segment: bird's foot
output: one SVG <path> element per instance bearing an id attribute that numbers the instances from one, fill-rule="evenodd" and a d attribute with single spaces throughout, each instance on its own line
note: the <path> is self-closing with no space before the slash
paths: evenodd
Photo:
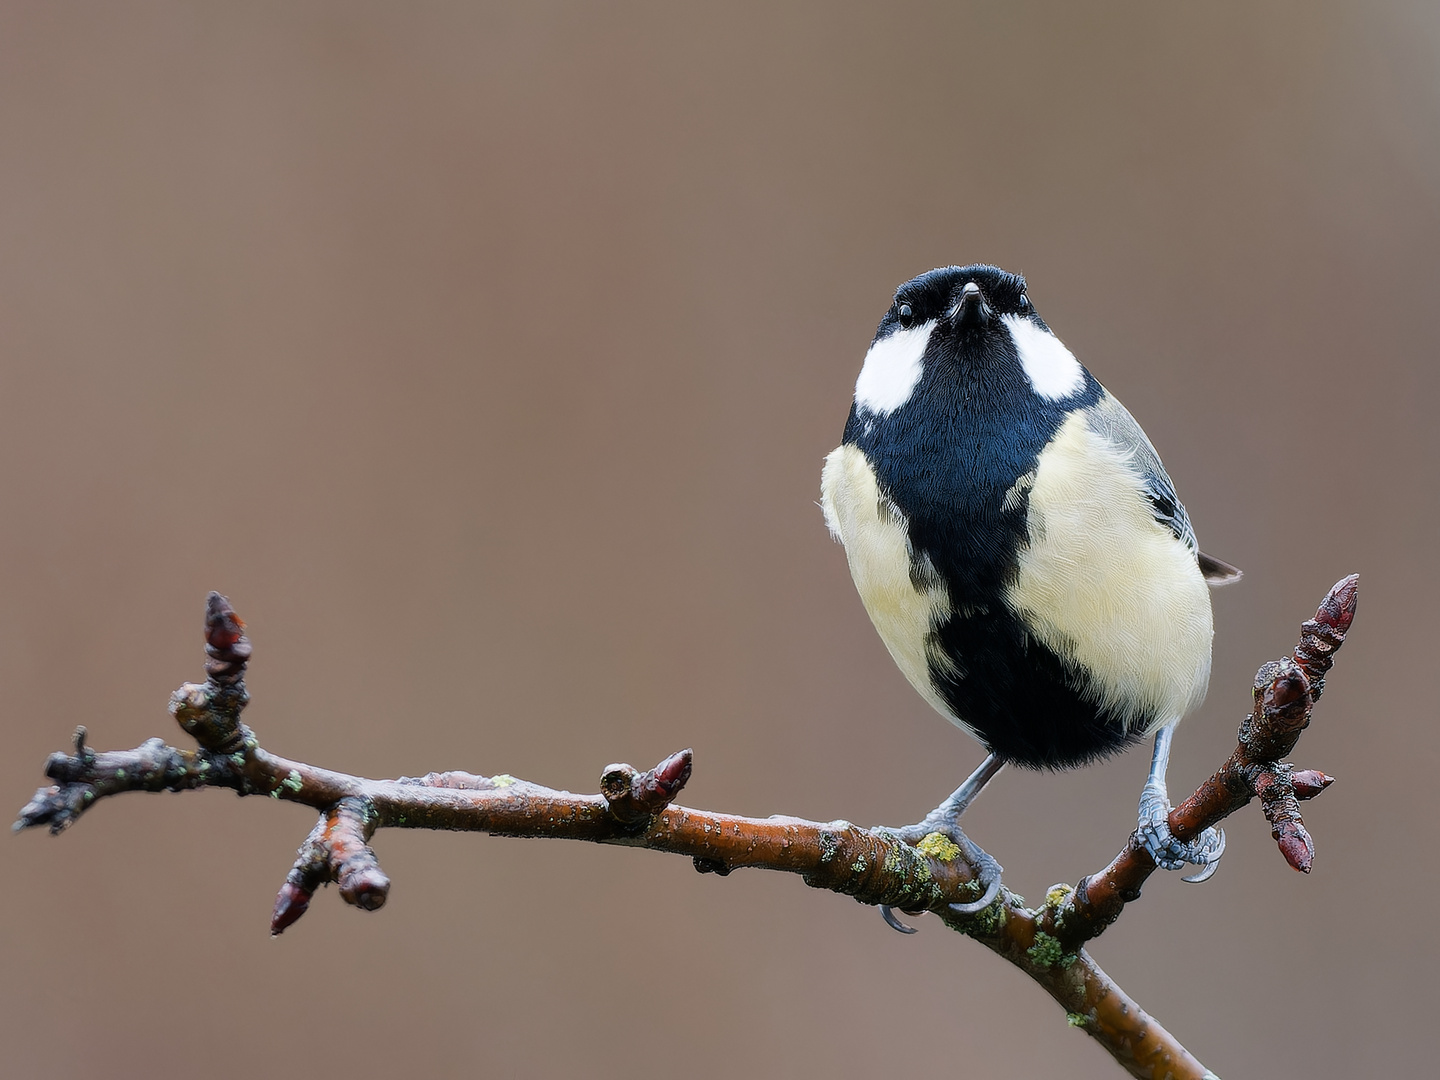
<path id="1" fill-rule="evenodd" d="M 963 915 L 975 914 L 990 906 L 999 895 L 1003 867 L 990 855 L 968 838 L 956 823 L 932 821 L 933 814 L 923 822 L 894 831 L 900 838 L 916 846 L 928 836 L 938 834 L 959 848 L 959 855 L 978 872 L 975 880 L 984 888 L 978 900 L 947 905 L 953 912 Z M 916 928 L 907 925 L 900 920 L 891 906 L 879 905 L 882 918 L 892 929 L 905 934 L 917 933 Z M 923 914 L 923 911 L 906 911 L 912 915 Z"/>
<path id="2" fill-rule="evenodd" d="M 1167 818 L 1171 809 L 1166 791 L 1163 786 L 1147 782 L 1140 798 L 1137 836 L 1142 846 L 1160 869 L 1177 870 L 1188 864 L 1200 867 L 1198 873 L 1181 879 L 1190 883 L 1203 882 L 1213 875 L 1225 850 L 1225 836 L 1223 830 L 1209 827 L 1193 841 L 1182 842 L 1172 835 Z"/>
<path id="3" fill-rule="evenodd" d="M 949 910 L 962 915 L 976 914 L 991 905 L 999 895 L 1003 868 L 994 857 L 969 840 L 957 827 L 953 837 L 962 849 L 963 856 L 977 871 L 976 882 L 983 887 L 982 895 L 978 900 L 962 903 L 950 903 Z"/>

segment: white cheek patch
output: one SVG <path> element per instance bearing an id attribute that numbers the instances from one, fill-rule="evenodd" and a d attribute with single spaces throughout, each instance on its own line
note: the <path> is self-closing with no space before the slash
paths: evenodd
<path id="1" fill-rule="evenodd" d="M 901 407 L 910 397 L 923 375 L 922 359 L 936 322 L 931 321 L 919 326 L 898 330 L 873 344 L 867 354 L 855 387 L 855 402 L 863 410 L 883 416 Z"/>
<path id="2" fill-rule="evenodd" d="M 1084 386 L 1083 368 L 1075 357 L 1060 340 L 1028 319 L 1006 314 L 1001 320 L 1011 332 L 1024 371 L 1037 395 L 1050 400 L 1060 400 L 1079 392 Z"/>

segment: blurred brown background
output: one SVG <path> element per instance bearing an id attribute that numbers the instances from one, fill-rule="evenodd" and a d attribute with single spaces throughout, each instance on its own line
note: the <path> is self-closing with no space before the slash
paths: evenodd
<path id="1" fill-rule="evenodd" d="M 1224 1077 L 1423 1075 L 1433 1069 L 1436 719 L 1432 695 L 1437 487 L 1435 299 L 1440 228 L 1440 19 L 1433 4 L 1177 4 L 1092 5 L 7 4 L 0 13 L 0 781 L 17 810 L 79 721 L 102 749 L 178 733 L 164 711 L 169 690 L 200 673 L 199 617 L 207 588 L 226 591 L 253 628 L 252 723 L 272 750 L 373 776 L 462 767 L 594 791 L 602 765 L 696 747 L 693 806 L 900 824 L 930 808 L 979 760 L 980 749 L 929 711 L 883 653 L 815 506 L 821 457 L 837 443 L 862 355 L 895 284 L 934 265 L 985 259 L 1026 273 L 1044 317 L 1142 421 L 1161 449 L 1208 550 L 1246 568 L 1244 585 L 1217 595 L 1216 671 L 1206 709 L 1181 728 L 1171 784 L 1187 792 L 1230 748 L 1256 666 L 1284 651 L 1333 580 L 1362 572 L 1361 615 L 1299 759 L 1341 778 L 1307 813 L 1320 853 L 1309 879 L 1287 870 L 1255 809 L 1231 822 L 1229 855 L 1208 886 L 1159 879 L 1093 951 L 1121 983 Z M 326 892 L 299 926 L 271 943 L 267 915 L 311 811 L 212 793 L 110 801 L 63 838 L 6 837 L 0 919 L 0 1050 L 6 1076 L 239 1077 L 271 1072 L 631 1077 L 631 1057 L 683 1078 L 907 1075 L 1116 1077 L 1116 1067 L 1019 973 L 930 920 L 902 939 L 872 911 L 771 873 L 702 878 L 681 858 L 568 844 L 384 832 L 377 849 L 396 886 L 385 911 L 365 916 Z M 966 822 L 1029 896 L 1102 865 L 1132 827 L 1145 753 L 1074 774 L 1002 776 Z"/>

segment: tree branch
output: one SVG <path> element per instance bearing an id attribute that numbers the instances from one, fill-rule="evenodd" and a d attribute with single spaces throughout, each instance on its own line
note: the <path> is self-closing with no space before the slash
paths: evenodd
<path id="1" fill-rule="evenodd" d="M 603 770 L 599 795 L 575 795 L 510 777 L 447 772 L 394 780 L 370 780 L 289 760 L 264 750 L 240 716 L 249 698 L 243 680 L 252 649 L 243 624 L 224 597 L 211 592 L 206 608 L 206 683 L 186 683 L 171 696 L 170 711 L 199 749 L 180 749 L 155 738 L 130 751 L 94 752 L 77 729 L 74 754 L 54 753 L 44 769 L 53 784 L 40 790 L 21 811 L 15 830 L 44 825 L 59 834 L 102 798 L 128 791 L 179 791 L 215 786 L 309 805 L 320 813 L 277 897 L 270 930 L 277 935 L 301 918 L 319 886 L 335 881 L 345 902 L 369 911 L 384 906 L 390 885 L 369 842 L 384 827 L 480 831 L 498 835 L 577 839 L 689 855 L 699 871 L 726 874 L 741 866 L 797 873 L 810 886 L 850 895 L 862 903 L 937 914 L 948 927 L 974 938 L 1026 972 L 1134 1076 L 1198 1080 L 1211 1075 L 1175 1038 L 1122 992 L 1083 949 L 1135 899 L 1155 865 L 1133 834 L 1110 865 L 1075 886 L 1055 886 L 1036 910 L 1002 886 L 995 900 L 975 914 L 959 914 L 949 906 L 981 897 L 982 859 L 969 857 L 963 838 L 932 832 L 912 846 L 893 830 L 777 816 L 759 820 L 672 805 L 692 772 L 692 751 L 677 752 L 646 772 L 618 763 Z M 1357 577 L 1337 582 L 1314 619 L 1304 624 L 1295 656 L 1266 664 L 1256 677 L 1254 710 L 1241 725 L 1237 748 L 1218 771 L 1169 815 L 1174 836 L 1188 840 L 1258 797 L 1281 852 L 1294 868 L 1309 872 L 1315 851 L 1297 805 L 1325 789 L 1333 778 L 1284 763 L 1309 720 L 1325 676 L 1355 614 Z"/>

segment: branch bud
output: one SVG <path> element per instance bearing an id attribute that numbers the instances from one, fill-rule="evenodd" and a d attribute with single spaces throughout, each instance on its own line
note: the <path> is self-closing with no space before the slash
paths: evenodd
<path id="1" fill-rule="evenodd" d="M 1302 823 L 1294 822 L 1285 826 L 1277 825 L 1272 828 L 1272 833 L 1282 854 L 1286 860 L 1295 870 L 1308 874 L 1312 868 L 1315 851 L 1312 839 Z"/>
<path id="2" fill-rule="evenodd" d="M 288 880 L 281 887 L 274 906 L 270 928 L 271 936 L 278 936 L 297 921 L 308 909 L 313 893 Z"/>
<path id="3" fill-rule="evenodd" d="M 642 774 L 629 764 L 619 763 L 607 766 L 601 776 L 601 792 L 607 801 L 611 816 L 624 825 L 638 825 L 644 823 L 667 806 L 684 786 L 692 773 L 693 751 L 688 748 L 669 756 L 653 769 Z"/>
<path id="4" fill-rule="evenodd" d="M 1324 677 L 1333 663 L 1333 655 L 1343 643 L 1355 616 L 1358 596 L 1358 574 L 1352 574 L 1338 582 L 1332 588 L 1318 610 L 1314 619 L 1302 624 L 1300 641 L 1295 652 L 1295 660 L 1305 671 L 1312 685 L 1312 702 L 1323 693 Z"/>
<path id="5" fill-rule="evenodd" d="M 348 903 L 368 911 L 378 910 L 387 901 L 390 880 L 374 859 L 373 853 L 366 848 L 369 859 L 355 859 L 353 869 L 349 863 L 341 872 L 339 883 L 340 896 Z"/>
<path id="6" fill-rule="evenodd" d="M 1314 798 L 1334 782 L 1335 778 L 1319 771 L 1311 770 L 1302 770 L 1293 773 L 1291 778 L 1296 798 L 1302 801 Z"/>
<path id="7" fill-rule="evenodd" d="M 207 661 L 206 674 L 213 680 L 221 682 L 235 681 L 243 677 L 245 666 L 252 654 L 252 646 L 244 633 L 245 623 L 235 612 L 228 599 L 217 592 L 212 591 L 207 595 L 205 627 Z"/>

